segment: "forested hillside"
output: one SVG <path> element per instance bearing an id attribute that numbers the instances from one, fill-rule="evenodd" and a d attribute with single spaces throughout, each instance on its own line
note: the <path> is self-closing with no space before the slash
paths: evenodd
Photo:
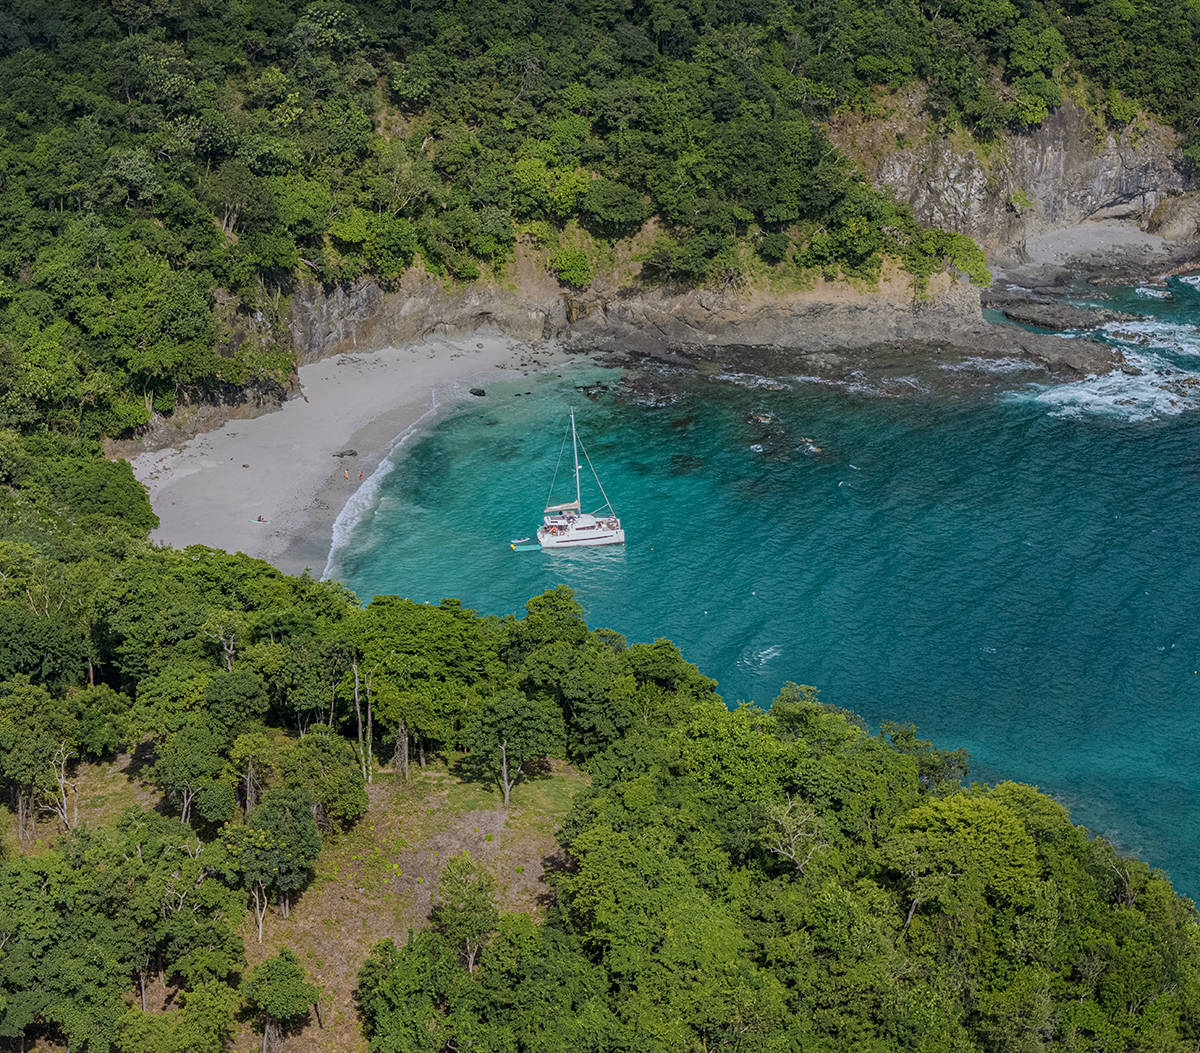
<path id="1" fill-rule="evenodd" d="M 821 704 L 813 689 L 786 683 L 771 708 L 727 708 L 709 680 L 665 640 L 630 645 L 614 630 L 588 628 L 566 587 L 529 600 L 524 618 L 480 618 L 451 599 L 434 606 L 380 596 L 364 608 L 338 585 L 288 577 L 260 562 L 196 546 L 179 552 L 149 546 L 144 527 L 94 508 L 50 506 L 34 486 L 4 494 L 0 563 L 0 765 L 8 808 L 0 871 L 0 1041 L 17 1049 L 36 1039 L 76 1051 L 215 1053 L 248 1028 L 322 1049 L 332 994 L 310 972 L 326 963 L 292 919 L 325 929 L 322 947 L 358 957 L 357 1013 L 371 1050 L 989 1050 L 1192 1050 L 1200 1038 L 1200 936 L 1192 903 L 1176 896 L 1167 877 L 1073 826 L 1063 807 L 1026 786 L 962 787 L 966 753 L 939 750 L 900 723 L 869 736 L 856 716 Z M 374 950 L 360 945 L 357 927 L 321 927 L 306 898 L 328 905 L 365 892 L 367 859 L 387 887 L 402 877 L 397 853 L 413 846 L 358 828 L 382 788 L 406 814 L 374 813 L 410 832 L 429 812 L 429 801 L 395 792 L 428 763 L 474 786 L 495 786 L 495 807 L 515 817 L 547 776 L 546 756 L 567 759 L 591 776 L 557 834 L 564 852 L 542 889 L 540 917 L 500 911 L 500 878 L 482 858 L 433 856 Z M 422 882 L 434 893 L 430 915 L 417 910 Z"/>
<path id="2" fill-rule="evenodd" d="M 968 240 L 916 227 L 908 210 L 869 188 L 823 134 L 822 123 L 835 108 L 872 106 L 878 88 L 927 81 L 932 119 L 987 134 L 1040 121 L 1068 88 L 1085 96 L 1102 119 L 1123 123 L 1143 104 L 1179 126 L 1194 149 L 1197 124 L 1196 18 L 1186 1 L 1018 4 L 1007 0 L 891 2 L 744 0 L 720 5 L 616 2 L 354 3 L 18 0 L 0 11 L 0 426 L 42 425 L 91 438 L 128 432 L 187 393 L 288 371 L 282 306 L 299 276 L 331 284 L 369 273 L 386 282 L 414 264 L 464 281 L 502 269 L 518 238 L 555 247 L 567 228 L 601 241 L 624 238 L 651 222 L 659 233 L 642 254 L 643 280 L 737 283 L 746 276 L 750 250 L 781 272 L 873 275 L 885 254 L 901 261 L 917 281 L 952 261 L 982 281 L 983 260 Z M 218 336 L 217 289 L 223 303 L 266 319 L 278 353 Z M 564 281 L 586 286 L 592 271 L 586 248 L 568 238 L 552 257 Z"/>

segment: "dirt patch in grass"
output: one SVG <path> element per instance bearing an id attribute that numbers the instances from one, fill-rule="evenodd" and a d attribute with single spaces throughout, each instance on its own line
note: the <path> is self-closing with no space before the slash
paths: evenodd
<path id="1" fill-rule="evenodd" d="M 587 779 L 564 762 L 549 761 L 513 789 L 508 810 L 498 788 L 455 756 L 449 764 L 413 770 L 407 785 L 393 772 L 379 772 L 368 789 L 369 811 L 351 831 L 327 833 L 314 880 L 285 920 L 274 906 L 265 920 L 262 943 L 249 910 L 242 933 L 251 967 L 286 946 L 294 951 L 321 992 L 320 1013 L 275 1047 L 295 1053 L 348 1053 L 365 1049 L 353 997 L 358 972 L 375 942 L 389 937 L 400 943 L 429 924 L 441 872 L 449 858 L 466 851 L 496 877 L 501 909 L 543 916 L 553 897 L 546 871 L 562 865 L 554 835 Z M 148 780 L 149 762 L 144 749 L 103 763 L 79 766 L 79 821 L 96 830 L 111 828 L 129 807 L 162 808 L 162 795 Z M 147 985 L 146 1004 L 151 1012 L 173 1008 L 178 991 L 153 976 Z M 43 816 L 34 838 L 19 849 L 32 855 L 45 850 L 58 836 L 57 820 Z M 261 1036 L 248 1021 L 238 1029 L 232 1048 L 247 1053 L 261 1049 Z M 15 820 L 6 810 L 0 823 L 0 839 L 15 849 Z M 131 991 L 131 1004 L 140 1003 L 140 992 Z"/>
<path id="2" fill-rule="evenodd" d="M 72 778 L 77 784 L 76 793 L 68 798 L 73 824 L 101 831 L 112 827 L 124 812 L 133 805 L 153 809 L 160 807 L 161 792 L 146 781 L 146 765 L 142 756 L 135 754 L 118 754 L 114 760 L 95 763 L 80 763 Z M 10 809 L 4 809 L 0 818 L 0 839 L 10 850 L 37 856 L 55 843 L 63 831 L 59 818 L 48 810 L 38 813 L 34 830 L 18 845 L 16 817 Z"/>
<path id="3" fill-rule="evenodd" d="M 286 946 L 295 952 L 322 993 L 320 1025 L 314 1015 L 306 1026 L 288 1038 L 282 1048 L 299 1053 L 365 1051 L 353 996 L 358 971 L 374 943 L 389 937 L 402 944 L 409 933 L 428 926 L 440 873 L 451 856 L 467 851 L 497 877 L 502 909 L 543 915 L 553 893 L 545 880 L 547 865 L 558 854 L 554 833 L 586 779 L 564 763 L 551 763 L 541 775 L 514 788 L 507 812 L 499 791 L 485 782 L 464 780 L 452 768 L 434 767 L 414 771 L 407 786 L 392 772 L 379 773 L 369 788 L 370 807 L 354 830 L 328 836 L 316 868 L 317 876 L 285 920 L 274 908 L 266 920 L 261 945 L 251 917 L 244 935 L 251 966 Z M 236 1036 L 235 1049 L 257 1050 L 262 1039 L 247 1026 Z"/>

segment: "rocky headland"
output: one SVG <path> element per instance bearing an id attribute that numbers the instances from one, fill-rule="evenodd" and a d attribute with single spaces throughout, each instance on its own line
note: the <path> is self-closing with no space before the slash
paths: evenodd
<path id="1" fill-rule="evenodd" d="M 524 341 L 559 341 L 569 350 L 609 356 L 613 362 L 646 357 L 681 364 L 706 362 L 767 372 L 833 376 L 862 363 L 953 355 L 1022 358 L 1062 380 L 1122 367 L 1121 354 L 1094 340 L 1062 340 L 1055 332 L 1093 328 L 1120 318 L 1053 302 L 1092 283 L 1152 281 L 1199 267 L 1200 173 L 1180 151 L 1174 131 L 1141 119 L 1117 134 L 1102 126 L 1081 106 L 1068 100 L 1036 129 L 985 143 L 932 133 L 919 90 L 888 99 L 881 118 L 838 117 L 830 137 L 858 162 L 871 180 L 911 204 L 920 221 L 968 234 L 986 249 L 995 280 L 984 292 L 949 274 L 937 275 L 925 296 L 915 297 L 905 275 L 893 272 L 875 286 L 817 280 L 805 289 L 681 290 L 643 287 L 627 275 L 602 275 L 584 292 L 563 289 L 546 270 L 542 253 L 520 246 L 511 284 L 453 286 L 414 272 L 390 290 L 368 280 L 346 288 L 301 287 L 292 299 L 288 326 L 301 364 L 352 350 L 396 346 L 426 337 L 452 338 L 486 330 Z M 999 307 L 1015 326 L 985 322 L 981 307 Z"/>
<path id="2" fill-rule="evenodd" d="M 563 291 L 549 276 L 507 289 L 480 285 L 448 290 L 442 283 L 416 275 L 407 276 L 397 289 L 386 291 L 373 282 L 328 291 L 315 285 L 302 288 L 293 299 L 290 332 L 301 364 L 350 351 L 396 346 L 424 338 L 459 338 L 484 330 L 525 341 L 554 340 L 573 352 L 610 356 L 613 364 L 644 357 L 682 365 L 701 361 L 767 373 L 837 376 L 861 362 L 955 354 L 1024 358 L 1063 378 L 1108 371 L 1121 364 L 1119 352 L 1090 340 L 1070 341 L 984 321 L 978 289 L 947 273 L 935 277 L 926 296 L 915 297 L 906 276 L 895 272 L 873 287 L 818 281 L 810 288 L 785 291 L 691 290 L 598 287 L 585 293 Z"/>
<path id="3" fill-rule="evenodd" d="M 1160 282 L 1164 275 L 1200 269 L 1200 175 L 1180 152 L 1172 130 L 1143 121 L 1117 135 L 1098 127 L 1085 110 L 1069 100 L 1037 129 L 984 144 L 930 133 L 919 92 L 893 97 L 884 118 L 839 118 L 830 135 L 875 182 L 911 204 L 920 220 L 968 234 L 986 248 L 995 281 L 984 291 L 953 274 L 936 275 L 924 295 L 915 297 L 908 276 L 893 270 L 874 286 L 817 279 L 806 288 L 686 289 L 641 286 L 635 266 L 598 277 L 585 292 L 564 288 L 546 268 L 547 251 L 521 244 L 504 282 L 454 284 L 412 270 L 390 288 L 370 279 L 334 288 L 301 283 L 275 325 L 273 338 L 291 342 L 299 367 L 349 353 L 490 333 L 533 345 L 548 343 L 616 365 L 647 359 L 765 374 L 842 378 L 857 369 L 960 357 L 1021 359 L 1061 381 L 1125 367 L 1120 353 L 1093 339 L 1062 339 L 1057 333 L 1093 329 L 1124 316 L 1057 302 L 1091 283 Z M 139 450 L 167 445 L 234 419 L 257 416 L 302 393 L 294 380 L 212 405 L 198 403 L 134 444 Z M 998 308 L 1012 326 L 985 321 L 983 307 Z"/>

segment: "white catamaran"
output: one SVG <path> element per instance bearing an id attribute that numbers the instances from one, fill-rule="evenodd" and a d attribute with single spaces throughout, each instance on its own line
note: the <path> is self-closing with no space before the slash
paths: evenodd
<path id="1" fill-rule="evenodd" d="M 543 549 L 620 544 L 625 543 L 625 533 L 607 497 L 585 448 L 584 453 L 605 503 L 596 513 L 581 513 L 581 503 L 579 450 L 582 444 L 577 437 L 574 414 L 572 410 L 571 427 L 576 495 L 575 501 L 562 504 L 548 504 L 544 511 L 544 522 L 537 532 L 537 540 Z M 553 496 L 554 480 L 549 493 Z"/>

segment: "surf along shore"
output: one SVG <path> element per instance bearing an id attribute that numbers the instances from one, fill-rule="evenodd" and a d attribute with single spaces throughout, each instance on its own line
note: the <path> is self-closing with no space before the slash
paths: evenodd
<path id="1" fill-rule="evenodd" d="M 531 338 L 523 323 L 507 336 L 457 323 L 458 336 L 426 339 L 377 350 L 350 349 L 299 367 L 299 389 L 275 411 L 250 419 L 231 420 L 218 429 L 130 459 L 136 477 L 145 485 L 160 523 L 151 538 L 178 548 L 202 544 L 267 560 L 288 573 L 324 573 L 337 516 L 395 446 L 433 424 L 439 411 L 471 396 L 468 389 L 562 364 L 570 352 L 601 351 L 612 366 L 631 365 L 640 357 L 660 357 L 683 364 L 689 359 L 729 360 L 725 365 L 832 377 L 863 367 L 882 368 L 915 355 L 952 353 L 1018 356 L 1055 370 L 1047 354 L 1061 357 L 1070 375 L 1106 371 L 1121 362 L 1103 345 L 990 324 L 980 317 L 978 292 L 971 290 L 971 304 L 942 313 L 903 305 L 888 297 L 864 295 L 857 306 L 844 301 L 848 288 L 841 288 L 841 302 L 828 304 L 772 302 L 739 310 L 717 334 L 735 339 L 701 348 L 688 341 L 666 340 L 666 319 L 689 311 L 711 318 L 725 311 L 704 290 L 685 297 L 619 299 L 605 303 L 542 339 Z M 1163 242 L 1129 224 L 1109 221 L 1058 232 L 1026 245 L 1020 259 L 1000 262 L 992 294 L 1027 296 L 1031 285 L 1062 296 L 1068 277 L 1114 269 L 1158 275 L 1173 261 Z M 735 338 L 765 327 L 769 342 L 748 345 Z M 478 310 L 479 291 L 470 291 L 470 311 Z M 503 319 L 476 315 L 483 325 Z"/>
<path id="2" fill-rule="evenodd" d="M 471 396 L 470 388 L 552 366 L 565 358 L 555 344 L 532 345 L 492 335 L 481 334 L 453 341 L 433 340 L 404 347 L 344 354 L 299 368 L 300 393 L 289 398 L 278 410 L 253 419 L 237 420 L 173 447 L 140 454 L 130 461 L 135 475 L 146 487 L 161 524 L 150 537 L 177 548 L 197 543 L 267 560 L 285 572 L 322 574 L 330 549 L 334 522 L 347 501 L 366 482 L 396 442 L 433 423 L 439 409 Z"/>

